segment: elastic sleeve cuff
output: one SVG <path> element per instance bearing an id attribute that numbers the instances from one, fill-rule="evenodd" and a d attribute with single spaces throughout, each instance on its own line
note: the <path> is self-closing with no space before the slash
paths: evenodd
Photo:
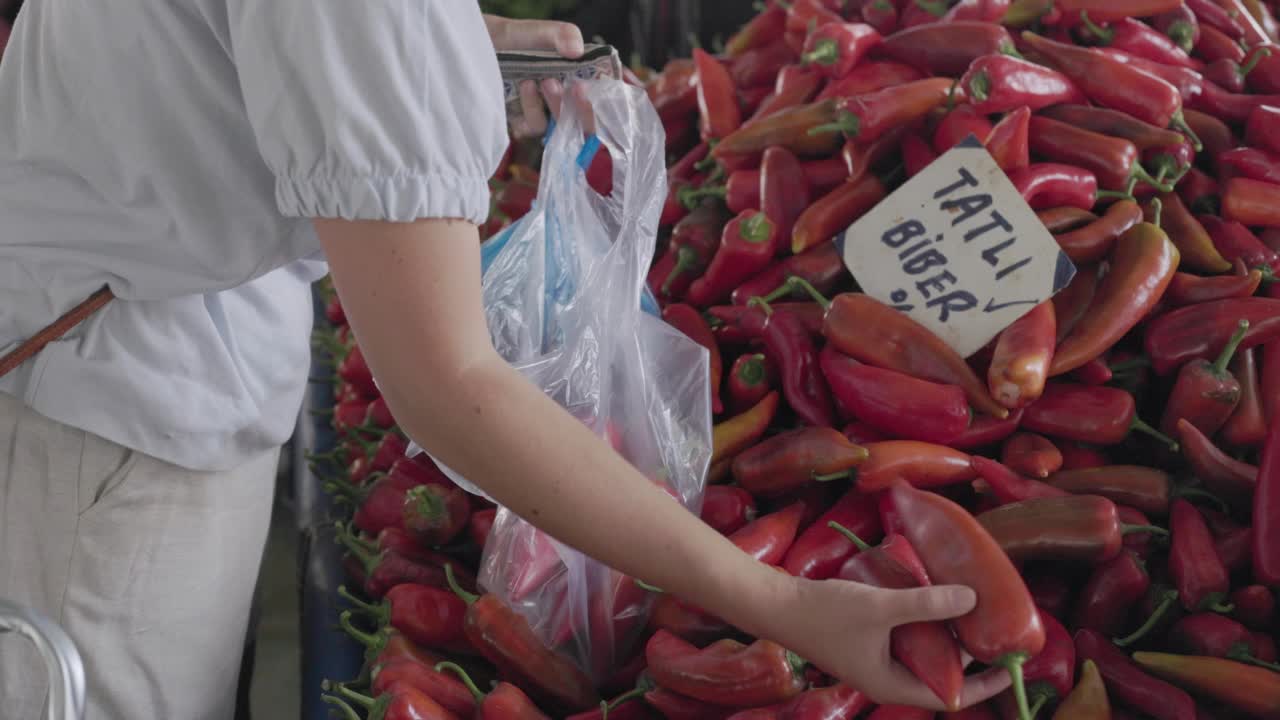
<path id="1" fill-rule="evenodd" d="M 304 180 L 285 177 L 278 178 L 275 187 L 277 205 L 281 213 L 288 217 L 407 222 L 423 219 L 464 219 L 478 225 L 486 222 L 490 208 L 490 192 L 487 178 L 472 177 L 450 174 L 407 174 L 396 176 L 361 176 L 308 178 Z"/>

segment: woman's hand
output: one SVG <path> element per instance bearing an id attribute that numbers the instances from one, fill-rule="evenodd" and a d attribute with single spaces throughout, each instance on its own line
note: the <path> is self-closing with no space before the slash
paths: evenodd
<path id="1" fill-rule="evenodd" d="M 518 20 L 485 15 L 484 19 L 495 48 L 500 51 L 537 50 L 554 50 L 567 59 L 580 57 L 584 51 L 584 43 L 580 29 L 570 23 L 536 20 Z M 546 131 L 547 121 L 543 98 L 554 115 L 558 115 L 564 89 L 559 81 L 547 79 L 538 84 L 532 81 L 522 83 L 519 91 L 524 116 L 512 121 L 512 132 L 519 137 L 539 136 Z"/>
<path id="2" fill-rule="evenodd" d="M 890 651 L 890 632 L 896 626 L 913 622 L 943 621 L 964 615 L 974 608 L 977 599 L 972 589 L 961 586 L 939 586 L 907 590 L 886 590 L 848 581 L 793 579 L 789 593 L 784 593 L 771 621 L 771 638 L 799 654 L 817 667 L 856 688 L 879 704 L 904 704 L 942 711 L 946 710 L 938 697 L 906 668 L 892 659 Z M 990 698 L 1010 686 L 1006 670 L 995 669 L 966 678 L 961 704 L 966 707 Z"/>

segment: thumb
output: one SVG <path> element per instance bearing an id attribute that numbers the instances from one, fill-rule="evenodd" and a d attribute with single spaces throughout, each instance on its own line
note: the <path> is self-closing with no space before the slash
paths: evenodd
<path id="1" fill-rule="evenodd" d="M 896 624 L 947 620 L 967 614 L 976 606 L 977 598 L 976 593 L 969 587 L 957 585 L 946 585 L 896 591 L 896 595 L 891 605 L 895 610 Z"/>
<path id="2" fill-rule="evenodd" d="M 584 42 L 580 29 L 571 23 L 537 20 L 515 20 L 490 17 L 486 18 L 495 47 L 499 50 L 553 50 L 567 58 L 578 58 L 585 52 Z"/>

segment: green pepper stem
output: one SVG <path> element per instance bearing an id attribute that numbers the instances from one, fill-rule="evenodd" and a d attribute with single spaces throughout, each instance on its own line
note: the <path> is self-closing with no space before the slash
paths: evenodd
<path id="1" fill-rule="evenodd" d="M 813 300 L 825 309 L 829 308 L 832 301 L 826 297 L 814 287 L 811 283 L 804 279 L 797 276 L 790 276 L 787 280 L 794 290 L 801 290 L 808 294 Z"/>
<path id="2" fill-rule="evenodd" d="M 860 552 L 870 551 L 873 547 L 863 540 L 850 529 L 835 521 L 828 521 L 828 528 L 834 530 L 850 540 Z"/>
<path id="3" fill-rule="evenodd" d="M 803 63 L 808 64 L 833 65 L 840 60 L 840 54 L 838 44 L 834 39 L 826 38 L 817 41 L 812 51 L 803 55 L 801 59 Z"/>
<path id="4" fill-rule="evenodd" d="M 352 611 L 348 610 L 342 612 L 339 617 L 339 624 L 343 631 L 362 644 L 367 648 L 373 648 L 381 644 L 379 638 L 374 634 L 363 631 L 355 627 L 351 621 Z"/>
<path id="5" fill-rule="evenodd" d="M 1167 590 L 1149 618 L 1136 630 L 1129 635 L 1122 638 L 1115 638 L 1113 643 L 1122 648 L 1135 644 L 1157 627 L 1164 617 L 1178 600 L 1179 595 L 1176 590 Z"/>
<path id="6" fill-rule="evenodd" d="M 852 477 L 852 471 L 848 470 L 826 474 L 812 474 L 812 479 L 817 482 L 829 482 L 846 479 Z"/>
<path id="7" fill-rule="evenodd" d="M 438 672 L 443 672 L 447 670 L 457 676 L 458 678 L 472 694 L 477 703 L 481 703 L 484 699 L 486 695 L 476 685 L 474 681 L 462 667 L 452 662 L 441 662 L 433 667 Z"/>
<path id="8" fill-rule="evenodd" d="M 687 272 L 698 263 L 697 253 L 691 248 L 682 246 L 677 249 L 677 257 L 675 265 L 664 280 L 660 290 L 665 294 L 669 293 L 671 284 L 679 277 Z"/>
<path id="9" fill-rule="evenodd" d="M 376 605 L 359 599 L 350 592 L 345 585 L 341 585 L 338 589 L 339 596 L 346 600 L 363 614 L 369 615 L 377 617 L 384 614 L 384 607 L 381 605 Z"/>
<path id="10" fill-rule="evenodd" d="M 1208 595 L 1203 599 L 1200 605 L 1201 609 L 1225 615 L 1234 612 L 1235 608 L 1234 604 L 1230 603 L 1223 603 L 1226 597 L 1225 593 L 1219 593 L 1215 592 Z"/>
<path id="11" fill-rule="evenodd" d="M 1244 64 L 1238 68 L 1239 76 L 1242 80 L 1246 78 L 1250 72 L 1252 72 L 1262 60 L 1270 56 L 1271 50 L 1265 47 L 1260 47 L 1248 58 Z"/>
<path id="12" fill-rule="evenodd" d="M 1102 45 L 1110 45 L 1114 40 L 1115 33 L 1114 29 L 1106 28 L 1100 26 L 1094 23 L 1089 17 L 1087 11 L 1081 12 L 1081 19 L 1088 32 L 1098 38 Z"/>
<path id="13" fill-rule="evenodd" d="M 622 694 L 610 701 L 601 703 L 602 720 L 606 720 L 610 711 L 623 704 L 643 697 L 651 688 L 642 683 L 628 692 Z"/>
<path id="14" fill-rule="evenodd" d="M 1032 720 L 1037 717 L 1039 712 L 1045 707 L 1050 698 L 1047 693 L 1042 693 L 1037 695 L 1035 702 L 1030 707 L 1029 713 Z"/>
<path id="15" fill-rule="evenodd" d="M 1014 0 L 1000 23 L 1006 27 L 1019 28 L 1031 25 L 1053 9 L 1052 0 Z"/>
<path id="16" fill-rule="evenodd" d="M 1195 37 L 1195 29 L 1190 23 L 1180 20 L 1172 23 L 1166 28 L 1166 33 L 1173 42 L 1185 52 L 1190 53 L 1194 49 Z"/>
<path id="17" fill-rule="evenodd" d="M 762 297 L 753 297 L 748 300 L 747 307 L 760 307 L 766 315 L 766 317 L 771 316 L 773 312 L 773 309 L 768 301 Z"/>
<path id="18" fill-rule="evenodd" d="M 740 234 L 743 239 L 753 244 L 758 244 L 768 240 L 773 231 L 773 224 L 764 212 L 758 210 L 740 223 Z"/>
<path id="19" fill-rule="evenodd" d="M 1183 134 L 1190 140 L 1193 148 L 1197 152 L 1203 151 L 1203 145 L 1199 137 L 1187 123 L 1180 109 L 1172 116 L 1170 127 Z"/>
<path id="20" fill-rule="evenodd" d="M 944 0 L 914 0 L 916 6 L 934 16 L 940 18 L 944 16 L 949 9 L 948 3 Z"/>
<path id="21" fill-rule="evenodd" d="M 1179 487 L 1175 493 L 1177 497 L 1188 499 L 1192 498 L 1206 500 L 1222 512 L 1229 512 L 1229 507 L 1225 501 L 1216 495 L 1206 490 L 1192 487 Z"/>
<path id="22" fill-rule="evenodd" d="M 1156 198 L 1152 198 L 1149 204 L 1152 214 L 1152 220 L 1150 224 L 1152 224 L 1158 227 L 1161 225 L 1163 209 L 1163 203 L 1157 196 Z M 1168 191 L 1161 191 L 1164 192 L 1171 192 L 1172 188 Z"/>
<path id="23" fill-rule="evenodd" d="M 1130 429 L 1149 436 L 1168 446 L 1172 452 L 1178 452 L 1180 448 L 1179 443 L 1148 424 L 1140 418 L 1135 415 L 1130 425 Z"/>
<path id="24" fill-rule="evenodd" d="M 345 526 L 341 526 L 335 534 L 335 539 L 347 549 L 361 564 L 367 573 L 372 573 L 382 558 L 382 554 L 371 549 L 361 541 Z"/>
<path id="25" fill-rule="evenodd" d="M 1151 363 L 1150 359 L 1144 355 L 1140 355 L 1133 358 L 1107 366 L 1114 374 L 1128 372 L 1128 371 L 1150 367 Z"/>
<path id="26" fill-rule="evenodd" d="M 1213 364 L 1212 371 L 1215 375 L 1224 375 L 1227 371 L 1227 367 L 1248 332 L 1251 323 L 1246 319 L 1240 319 L 1237 324 L 1237 328 Z"/>
<path id="27" fill-rule="evenodd" d="M 970 98 L 979 102 L 985 101 L 989 96 L 991 82 L 989 74 L 984 70 L 973 74 L 968 84 L 967 90 Z"/>
<path id="28" fill-rule="evenodd" d="M 1230 648 L 1226 656 L 1227 659 L 1251 665 L 1268 669 L 1276 672 L 1280 672 L 1280 664 L 1263 661 L 1253 656 L 1249 651 L 1247 643 L 1240 642 L 1234 645 Z"/>
<path id="29" fill-rule="evenodd" d="M 694 210 L 701 201 L 707 198 L 725 198 L 728 189 L 723 185 L 709 185 L 711 186 L 698 187 L 686 186 L 677 191 L 677 200 L 688 210 Z"/>
<path id="30" fill-rule="evenodd" d="M 1134 198 L 1132 192 L 1127 192 L 1103 190 L 1097 190 L 1095 193 L 1095 199 L 1114 199 L 1133 200 Z"/>
<path id="31" fill-rule="evenodd" d="M 430 490 L 431 485 L 421 485 L 407 491 L 405 495 L 405 504 L 412 504 L 413 512 L 423 519 L 431 521 L 438 520 L 446 514 L 446 507 L 443 499 Z"/>
<path id="32" fill-rule="evenodd" d="M 856 139 L 860 132 L 861 120 L 859 116 L 846 110 L 840 110 L 835 122 L 818 125 L 809 129 L 806 133 L 811 136 L 842 131 L 849 139 Z"/>
<path id="33" fill-rule="evenodd" d="M 693 167 L 696 171 L 704 172 L 715 167 L 718 162 L 714 157 L 708 155 L 708 156 L 696 162 Z"/>
<path id="34" fill-rule="evenodd" d="M 665 594 L 664 590 L 641 580 L 633 578 L 633 582 L 640 588 L 648 592 L 659 594 Z"/>
<path id="35" fill-rule="evenodd" d="M 738 379 L 744 384 L 750 386 L 754 386 L 759 384 L 765 380 L 766 372 L 764 361 L 764 355 L 760 354 L 756 354 L 748 357 L 746 361 L 740 366 L 738 373 Z"/>
<path id="36" fill-rule="evenodd" d="M 1158 178 L 1151 175 L 1147 169 L 1139 162 L 1135 161 L 1132 167 L 1131 183 L 1134 180 L 1145 182 L 1161 192 L 1166 193 L 1174 191 L 1172 185 L 1163 181 L 1163 177 Z M 1158 201 L 1158 197 L 1154 199 Z M 1167 174 L 1165 169 L 1164 173 Z"/>
<path id="37" fill-rule="evenodd" d="M 1009 673 L 1012 682 L 1011 686 L 1014 694 L 1019 720 L 1034 720 L 1029 707 L 1023 672 L 1023 664 L 1028 660 L 1028 654 L 1024 652 L 1015 652 L 1006 655 L 998 659 L 996 664 L 1006 669 Z"/>
<path id="38" fill-rule="evenodd" d="M 1141 533 L 1151 534 L 1163 537 L 1169 536 L 1169 530 L 1158 526 L 1152 525 L 1121 524 L 1120 527 L 1122 535 Z"/>
<path id="39" fill-rule="evenodd" d="M 793 292 L 795 288 L 789 281 L 792 276 L 788 276 L 786 280 L 775 289 L 760 298 L 764 303 L 772 303 L 788 296 Z"/>
<path id="40" fill-rule="evenodd" d="M 322 701 L 338 708 L 339 713 L 347 720 L 361 720 L 359 716 L 349 703 L 333 695 L 323 694 L 321 697 Z"/>
<path id="41" fill-rule="evenodd" d="M 450 590 L 463 599 L 466 604 L 470 605 L 475 603 L 479 599 L 478 595 L 468 592 L 460 586 L 452 569 L 452 563 L 445 563 L 444 568 L 447 582 Z"/>

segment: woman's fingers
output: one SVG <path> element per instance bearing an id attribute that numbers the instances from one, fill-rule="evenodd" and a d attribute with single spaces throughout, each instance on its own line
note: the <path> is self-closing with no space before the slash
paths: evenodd
<path id="1" fill-rule="evenodd" d="M 511 51 L 528 50 L 553 50 L 567 58 L 578 58 L 584 53 L 585 47 L 581 32 L 574 24 L 562 22 L 537 20 L 516 20 L 487 15 L 484 17 L 492 42 L 497 50 Z"/>
<path id="2" fill-rule="evenodd" d="M 1011 679 L 1008 672 L 1002 668 L 993 668 L 971 676 L 966 677 L 961 696 L 962 707 L 968 707 L 986 701 L 1010 687 Z"/>
<path id="3" fill-rule="evenodd" d="M 944 704 L 928 687 L 906 668 L 900 664 L 893 662 L 884 666 L 884 672 L 873 678 L 869 678 L 866 687 L 874 689 L 870 692 L 863 690 L 879 704 L 906 705 L 937 711 L 946 711 Z"/>
<path id="4" fill-rule="evenodd" d="M 968 613 L 975 607 L 977 600 L 976 594 L 969 586 L 949 585 L 894 591 L 894 600 L 887 607 L 892 609 L 894 626 L 907 623 L 948 620 Z"/>
<path id="5" fill-rule="evenodd" d="M 513 134 L 519 137 L 534 137 L 545 132 L 547 125 L 546 115 L 537 83 L 528 79 L 520 84 L 519 93 L 522 116 L 513 120 L 511 124 Z"/>

